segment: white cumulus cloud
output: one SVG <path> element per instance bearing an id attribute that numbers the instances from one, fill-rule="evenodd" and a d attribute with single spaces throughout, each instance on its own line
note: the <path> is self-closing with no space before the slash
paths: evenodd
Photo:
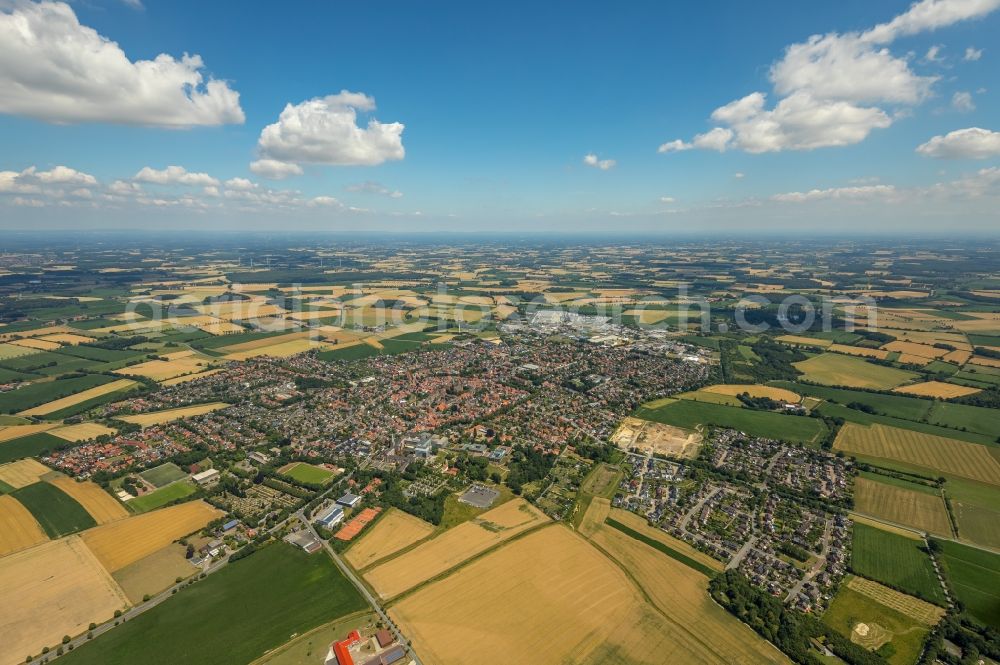
<path id="1" fill-rule="evenodd" d="M 593 153 L 589 153 L 583 157 L 583 163 L 587 166 L 599 169 L 600 170 L 606 171 L 614 168 L 616 164 L 616 160 L 610 159 L 605 159 L 603 160 L 599 159 L 597 155 Z"/>
<path id="2" fill-rule="evenodd" d="M 358 112 L 370 113 L 375 110 L 375 100 L 364 94 L 344 91 L 338 94 L 309 100 L 298 104 L 287 104 L 277 122 L 264 127 L 258 140 L 259 162 L 266 160 L 294 165 L 303 164 L 321 164 L 345 166 L 371 166 L 404 158 L 405 152 L 402 141 L 403 124 L 398 122 L 383 123 L 371 117 L 364 128 L 358 125 Z M 273 172 L 282 168 L 274 164 L 268 164 Z"/>
<path id="3" fill-rule="evenodd" d="M 270 159 L 261 159 L 251 162 L 250 167 L 251 172 L 262 177 L 273 180 L 281 180 L 292 176 L 301 175 L 304 170 L 297 164 Z"/>
<path id="4" fill-rule="evenodd" d="M 947 159 L 982 159 L 1000 156 L 1000 133 L 982 128 L 972 127 L 953 131 L 945 135 L 935 136 L 925 143 L 917 147 L 916 152 L 924 156 Z"/>
<path id="5" fill-rule="evenodd" d="M 151 184 L 164 185 L 210 186 L 217 186 L 220 181 L 206 173 L 196 172 L 188 172 L 184 167 L 172 165 L 158 171 L 148 166 L 143 168 L 133 177 L 133 181 Z"/>
<path id="6" fill-rule="evenodd" d="M 14 1 L 0 3 L 0 112 L 62 123 L 93 121 L 178 128 L 244 122 L 244 114 L 239 103 L 239 95 L 226 82 L 206 77 L 202 72 L 204 64 L 199 56 L 185 54 L 178 59 L 163 53 L 152 60 L 131 61 L 118 44 L 104 37 L 91 28 L 80 24 L 73 9 L 66 3 Z"/>
<path id="7" fill-rule="evenodd" d="M 1000 0 L 920 0 L 902 14 L 865 32 L 835 33 L 813 36 L 801 43 L 792 44 L 769 71 L 777 98 L 773 108 L 767 108 L 765 92 L 754 92 L 716 109 L 710 117 L 718 126 L 688 142 L 677 139 L 662 144 L 658 152 L 665 153 L 698 148 L 716 150 L 736 149 L 757 153 L 851 145 L 863 141 L 873 130 L 887 127 L 909 107 L 921 103 L 930 96 L 938 77 L 919 75 L 912 70 L 908 58 L 894 55 L 886 46 L 899 37 L 938 29 L 958 22 L 982 17 L 1000 7 Z M 927 60 L 939 60 L 940 47 L 931 47 Z"/>
<path id="8" fill-rule="evenodd" d="M 403 192 L 395 190 L 375 181 L 366 181 L 366 182 L 350 184 L 345 187 L 346 191 L 351 192 L 373 194 L 390 198 L 403 198 Z"/>
<path id="9" fill-rule="evenodd" d="M 891 185 L 870 185 L 866 186 L 857 186 L 822 189 L 814 189 L 804 192 L 792 192 L 773 195 L 770 199 L 777 202 L 792 203 L 799 203 L 828 200 L 843 200 L 866 201 L 892 198 L 896 193 L 895 187 Z"/>
<path id="10" fill-rule="evenodd" d="M 975 103 L 973 101 L 971 93 L 964 91 L 958 91 L 960 92 L 955 92 L 952 98 L 952 107 L 959 112 L 970 112 L 976 109 Z"/>
<path id="11" fill-rule="evenodd" d="M 967 47 L 963 59 L 966 61 L 977 61 L 981 59 L 983 53 L 983 49 L 977 49 L 973 47 Z"/>

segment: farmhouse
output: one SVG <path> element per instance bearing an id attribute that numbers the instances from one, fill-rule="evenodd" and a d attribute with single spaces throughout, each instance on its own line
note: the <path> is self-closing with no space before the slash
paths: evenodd
<path id="1" fill-rule="evenodd" d="M 354 507 L 361 501 L 361 497 L 358 496 L 351 493 L 347 493 L 341 497 L 337 499 L 336 503 L 342 506 L 350 508 Z"/>
<path id="2" fill-rule="evenodd" d="M 354 661 L 350 651 L 351 647 L 355 647 L 361 643 L 360 633 L 356 630 L 350 632 L 346 639 L 332 643 L 329 649 L 324 665 L 354 665 Z"/>
<path id="3" fill-rule="evenodd" d="M 194 481 L 199 485 L 204 487 L 212 485 L 219 481 L 220 473 L 217 469 L 210 469 L 197 473 L 196 473 L 191 476 Z"/>

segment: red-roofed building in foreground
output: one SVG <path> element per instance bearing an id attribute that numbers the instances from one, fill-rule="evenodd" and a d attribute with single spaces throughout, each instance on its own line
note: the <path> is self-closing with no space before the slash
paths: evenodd
<path id="1" fill-rule="evenodd" d="M 350 648 L 360 643 L 361 639 L 360 633 L 356 630 L 349 633 L 346 639 L 332 643 L 328 652 L 324 665 L 354 665 L 354 660 L 350 653 Z"/>

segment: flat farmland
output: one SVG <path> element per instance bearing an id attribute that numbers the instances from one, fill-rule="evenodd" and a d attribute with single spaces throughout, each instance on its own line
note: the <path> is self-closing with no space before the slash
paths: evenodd
<path id="1" fill-rule="evenodd" d="M 4 602 L 0 604 L 0 633 L 5 637 L 0 642 L 0 665 L 11 665 L 24 662 L 27 655 L 38 655 L 44 647 L 55 648 L 64 635 L 76 635 L 85 631 L 90 622 L 100 623 L 111 618 L 116 610 L 123 609 L 128 603 L 117 585 L 78 537 L 74 536 L 43 544 L 0 558 L 0 586 L 4 591 Z"/>
<path id="2" fill-rule="evenodd" d="M 685 558 L 692 560 L 702 567 L 717 572 L 722 572 L 725 568 L 723 563 L 700 551 L 685 542 L 671 536 L 660 529 L 649 525 L 644 518 L 631 512 L 613 507 L 607 517 L 623 525 L 644 537 L 658 542 L 661 546 Z"/>
<path id="3" fill-rule="evenodd" d="M 860 358 L 833 353 L 824 353 L 793 364 L 803 373 L 806 380 L 825 385 L 878 389 L 882 390 L 894 388 L 919 377 L 916 373 L 870 363 Z"/>
<path id="4" fill-rule="evenodd" d="M 209 361 L 200 357 L 185 356 L 168 360 L 152 360 L 118 369 L 115 373 L 130 376 L 139 376 L 158 381 L 168 380 L 186 374 L 203 372 L 210 367 Z"/>
<path id="5" fill-rule="evenodd" d="M 136 384 L 130 380 L 114 380 L 92 388 L 58 399 L 21 411 L 18 415 L 31 416 L 44 416 L 98 397 L 129 388 Z M 62 383 L 55 380 L 55 384 Z"/>
<path id="6" fill-rule="evenodd" d="M 164 423 L 183 418 L 201 415 L 230 406 L 228 403 L 215 402 L 187 407 L 183 407 L 120 417 L 119 419 L 145 427 Z"/>
<path id="7" fill-rule="evenodd" d="M 677 655 L 686 654 L 679 662 L 760 663 L 783 663 L 788 661 L 785 656 L 720 606 L 713 602 L 707 591 L 708 578 L 690 567 L 615 529 L 604 525 L 591 539 L 604 552 L 624 567 L 658 610 L 667 617 L 671 625 L 670 636 L 678 645 Z M 719 571 L 723 566 L 712 560 L 712 567 Z M 619 516 L 613 511 L 612 519 Z"/>
<path id="8" fill-rule="evenodd" d="M 86 510 L 73 498 L 55 486 L 46 482 L 39 482 L 19 489 L 11 494 L 29 510 L 51 539 L 57 538 L 95 526 L 96 522 Z"/>
<path id="9" fill-rule="evenodd" d="M 38 455 L 46 451 L 66 444 L 65 440 L 53 436 L 43 431 L 38 433 L 14 439 L 0 443 L 0 463 L 21 459 L 26 457 Z"/>
<path id="10" fill-rule="evenodd" d="M 263 337 L 242 342 L 227 344 L 218 348 L 219 351 L 227 353 L 235 353 L 255 350 L 273 345 L 278 345 L 289 342 L 309 338 L 310 332 L 297 332 L 280 335 L 268 335 Z"/>
<path id="11" fill-rule="evenodd" d="M 841 429 L 834 443 L 834 449 L 866 456 L 898 461 L 917 466 L 936 472 L 943 472 L 1000 486 L 1000 464 L 986 446 L 878 424 L 866 427 L 853 423 L 846 423 Z"/>
<path id="12" fill-rule="evenodd" d="M 18 501 L 14 497 L 7 495 L 0 495 L 0 557 L 47 541 L 48 537 L 30 512 Z"/>
<path id="13" fill-rule="evenodd" d="M 47 423 L 39 424 L 22 424 L 0 427 L 0 444 L 15 439 L 47 431 L 57 426 L 55 424 Z"/>
<path id="14" fill-rule="evenodd" d="M 1000 629 L 1000 555 L 949 541 L 938 541 L 941 546 L 942 552 L 940 559 L 943 563 L 944 571 L 958 599 L 962 601 L 972 615 L 991 626 Z"/>
<path id="15" fill-rule="evenodd" d="M 22 356 L 29 355 L 37 352 L 37 350 L 18 345 L 13 344 L 6 342 L 0 343 L 0 361 Z"/>
<path id="16" fill-rule="evenodd" d="M 945 599 L 929 557 L 923 550 L 923 542 L 864 524 L 855 523 L 854 528 L 851 567 L 853 572 L 900 589 L 927 601 L 943 605 Z"/>
<path id="17" fill-rule="evenodd" d="M 278 344 L 273 344 L 245 351 L 230 353 L 224 357 L 228 360 L 245 360 L 260 356 L 268 356 L 276 358 L 282 358 L 312 350 L 329 348 L 329 343 L 303 338 Z"/>
<path id="18" fill-rule="evenodd" d="M 82 506 L 99 525 L 127 517 L 129 513 L 124 506 L 97 484 L 87 481 L 79 482 L 68 477 L 59 475 L 47 481 L 65 493 Z"/>
<path id="19" fill-rule="evenodd" d="M 154 595 L 170 587 L 178 577 L 187 578 L 199 572 L 200 568 L 192 565 L 186 557 L 186 548 L 179 544 L 171 544 L 115 572 L 112 576 L 132 604 L 139 604 L 145 595 Z"/>
<path id="20" fill-rule="evenodd" d="M 666 424 L 691 430 L 706 426 L 728 427 L 739 430 L 751 435 L 802 443 L 815 443 L 829 432 L 821 419 L 762 411 L 684 399 L 676 400 L 666 399 L 653 402 L 639 407 L 633 415 L 638 418 Z"/>
<path id="21" fill-rule="evenodd" d="M 851 577 L 847 582 L 848 587 L 875 600 L 881 604 L 929 626 L 935 626 L 947 612 L 943 608 L 895 590 L 873 581 L 860 577 Z"/>
<path id="22" fill-rule="evenodd" d="M 290 636 L 306 633 L 333 620 L 366 608 L 365 602 L 325 553 L 309 555 L 285 543 L 274 543 L 186 588 L 154 608 L 60 658 L 64 665 L 107 665 L 111 663 L 143 663 L 147 665 L 210 665 L 250 663 L 288 641 Z"/>
<path id="23" fill-rule="evenodd" d="M 720 384 L 706 387 L 699 391 L 725 395 L 734 396 L 746 393 L 753 397 L 763 397 L 778 401 L 796 404 L 801 401 L 801 396 L 790 390 L 773 386 L 754 384 Z"/>
<path id="24" fill-rule="evenodd" d="M 47 467 L 33 459 L 26 459 L 15 462 L 0 465 L 0 481 L 16 489 L 18 489 L 39 482 L 42 477 L 53 472 Z"/>
<path id="25" fill-rule="evenodd" d="M 363 576 L 382 598 L 392 598 L 458 565 L 493 546 L 502 542 L 530 528 L 547 522 L 549 518 L 522 499 L 514 499 L 482 514 L 474 520 L 460 525 L 383 564 L 370 569 Z"/>
<path id="26" fill-rule="evenodd" d="M 93 439 L 99 436 L 115 434 L 116 430 L 103 425 L 99 423 L 78 423 L 80 424 L 62 426 L 52 430 L 49 432 L 53 435 L 71 442 L 78 442 Z"/>
<path id="27" fill-rule="evenodd" d="M 222 515 L 220 511 L 201 501 L 195 501 L 161 509 L 114 522 L 91 529 L 82 535 L 83 540 L 109 572 L 115 572 L 202 528 L 211 521 Z"/>
<path id="28" fill-rule="evenodd" d="M 434 531 L 433 525 L 397 509 L 393 508 L 353 545 L 347 551 L 344 557 L 354 568 L 360 570 L 377 561 L 385 558 L 431 535 Z"/>
<path id="29" fill-rule="evenodd" d="M 101 375 L 86 375 L 79 377 L 69 378 L 32 383 L 11 391 L 0 393 L 0 412 L 7 413 L 16 413 L 20 411 L 19 415 L 33 415 L 37 412 L 33 408 L 66 397 L 74 397 L 78 394 L 108 383 L 114 380 L 110 377 Z M 36 413 L 48 413 L 57 409 L 44 408 Z"/>
<path id="30" fill-rule="evenodd" d="M 990 506 L 976 504 L 964 500 L 952 499 L 952 505 L 958 525 L 960 539 L 1000 550 L 1000 511 L 996 510 L 998 506 L 994 503 Z"/>
<path id="31" fill-rule="evenodd" d="M 914 395 L 944 399 L 950 399 L 975 394 L 982 391 L 980 389 L 937 381 L 928 381 L 904 386 L 894 389 L 897 392 Z"/>
<path id="32" fill-rule="evenodd" d="M 888 643 L 894 653 L 887 659 L 890 665 L 912 665 L 920 655 L 923 643 L 930 630 L 930 626 L 907 615 L 871 596 L 860 592 L 851 583 L 861 578 L 852 578 L 850 582 L 842 585 L 822 618 L 824 623 L 854 643 L 868 649 L 877 649 Z"/>
<path id="33" fill-rule="evenodd" d="M 540 665 L 559 665 L 569 662 L 590 665 L 612 662 L 626 664 L 662 663 L 669 652 L 680 662 L 728 662 L 700 644 L 689 645 L 677 639 L 685 632 L 653 608 L 619 568 L 581 538 L 561 526 L 550 526 L 509 544 L 395 604 L 389 613 L 411 639 L 426 665 L 463 665 L 474 652 L 477 662 L 536 663 Z"/>
<path id="34" fill-rule="evenodd" d="M 947 537 L 951 537 L 951 526 L 943 498 L 936 494 L 912 490 L 860 477 L 855 481 L 855 510 L 896 523 Z"/>

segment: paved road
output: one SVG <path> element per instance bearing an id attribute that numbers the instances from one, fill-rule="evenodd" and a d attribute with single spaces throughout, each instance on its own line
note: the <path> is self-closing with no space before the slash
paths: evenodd
<path id="1" fill-rule="evenodd" d="M 824 529 L 824 533 L 821 541 L 822 545 L 820 554 L 817 560 L 803 577 L 789 592 L 786 596 L 785 602 L 789 602 L 798 596 L 805 584 L 817 576 L 826 564 L 832 527 L 832 520 L 827 519 Z"/>
<path id="2" fill-rule="evenodd" d="M 384 624 L 389 627 L 398 643 L 405 646 L 416 665 L 422 665 L 421 661 L 409 643 L 404 637 L 402 633 L 381 606 L 378 601 L 332 548 L 327 541 L 320 539 L 312 524 L 299 515 L 301 521 L 314 537 L 323 544 L 324 548 L 348 580 L 352 583 L 379 615 Z"/>

